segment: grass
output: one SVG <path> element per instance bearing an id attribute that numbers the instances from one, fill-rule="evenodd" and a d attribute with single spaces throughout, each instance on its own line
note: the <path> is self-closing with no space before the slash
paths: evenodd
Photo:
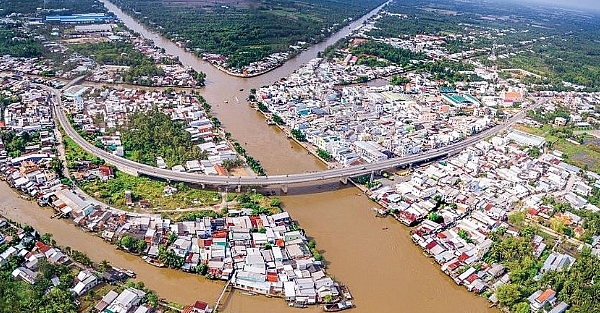
<path id="1" fill-rule="evenodd" d="M 544 137 L 547 142 L 547 146 L 551 145 L 550 150 L 558 150 L 564 153 L 567 157 L 565 160 L 566 163 L 585 169 L 587 167 L 588 170 L 598 173 L 600 173 L 600 148 L 594 144 L 584 144 L 578 145 L 556 136 L 549 135 L 548 131 L 553 127 L 549 125 L 544 125 L 543 127 L 539 128 L 524 126 L 518 126 L 519 129 L 528 133 Z"/>
<path id="2" fill-rule="evenodd" d="M 133 201 L 146 200 L 150 201 L 150 208 L 164 210 L 172 210 L 180 208 L 192 208 L 209 206 L 217 204 L 221 202 L 221 195 L 217 192 L 192 188 L 182 183 L 175 184 L 174 187 L 178 189 L 178 192 L 169 196 L 163 194 L 164 187 L 170 184 L 161 181 L 155 180 L 145 177 L 138 177 L 117 171 L 114 179 L 110 179 L 106 183 L 96 180 L 82 183 L 80 187 L 87 193 L 104 202 L 121 209 L 132 210 L 126 205 L 125 190 L 131 190 Z"/>

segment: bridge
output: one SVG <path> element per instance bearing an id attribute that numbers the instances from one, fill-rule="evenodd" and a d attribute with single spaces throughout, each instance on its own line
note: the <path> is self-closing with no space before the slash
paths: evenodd
<path id="1" fill-rule="evenodd" d="M 53 94 L 53 104 L 55 115 L 67 135 L 86 151 L 102 159 L 106 162 L 113 165 L 119 170 L 132 175 L 141 175 L 173 181 L 182 182 L 219 187 L 233 187 L 238 189 L 242 186 L 280 186 L 286 192 L 289 185 L 338 179 L 346 184 L 348 178 L 368 174 L 395 167 L 404 166 L 426 162 L 456 154 L 483 139 L 503 131 L 525 116 L 525 112 L 521 111 L 503 123 L 466 138 L 456 143 L 436 149 L 428 150 L 419 154 L 409 155 L 351 167 L 325 170 L 316 172 L 299 173 L 284 175 L 260 176 L 213 176 L 182 172 L 176 172 L 139 163 L 116 156 L 111 153 L 97 147 L 80 136 L 72 126 L 62 108 L 61 96 L 60 91 L 44 85 L 39 85 Z"/>

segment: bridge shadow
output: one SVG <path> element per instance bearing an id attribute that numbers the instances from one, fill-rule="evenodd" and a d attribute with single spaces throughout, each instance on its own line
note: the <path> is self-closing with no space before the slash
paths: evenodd
<path id="1" fill-rule="evenodd" d="M 357 188 L 350 183 L 344 184 L 339 181 L 320 181 L 318 182 L 312 182 L 301 184 L 290 185 L 288 188 L 287 193 L 284 193 L 281 188 L 276 186 L 270 187 L 264 187 L 256 190 L 256 191 L 266 195 L 275 195 L 280 196 L 291 195 L 289 196 L 296 195 L 312 194 L 325 193 L 332 192 L 349 188 Z"/>

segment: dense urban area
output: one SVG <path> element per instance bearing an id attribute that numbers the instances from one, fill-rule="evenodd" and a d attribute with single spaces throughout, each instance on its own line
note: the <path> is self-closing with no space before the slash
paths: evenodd
<path id="1" fill-rule="evenodd" d="M 231 91 L 237 103 L 208 103 L 211 77 L 156 42 L 133 30 L 98 0 L 0 1 L 0 178 L 15 191 L 6 197 L 18 197 L 82 234 L 88 233 L 162 271 L 173 269 L 203 277 L 202 283 L 221 281 L 218 298 L 198 293 L 194 303 L 177 303 L 158 294 L 136 277 L 134 270 L 111 265 L 111 260 L 97 260 L 0 211 L 0 312 L 196 312 L 228 312 L 234 289 L 246 296 L 260 295 L 283 299 L 286 306 L 297 308 L 320 306 L 324 311 L 369 310 L 336 273 L 316 238 L 286 209 L 287 185 L 279 190 L 257 186 L 194 184 L 146 176 L 124 170 L 76 141 L 80 139 L 113 156 L 174 173 L 234 179 L 268 177 L 272 170 L 259 159 L 279 151 L 259 151 L 230 132 L 222 106 L 244 105 L 237 114 L 258 114 L 270 137 L 287 137 L 286 145 L 302 147 L 305 158 L 316 158 L 324 170 L 359 169 L 396 159 L 449 149 L 472 137 L 478 142 L 435 158 L 382 168 L 365 175 L 347 177 L 359 196 L 369 197 L 372 216 L 396 222 L 373 232 L 400 226 L 424 255 L 421 259 L 445 274 L 446 289 L 455 284 L 487 300 L 488 306 L 511 312 L 600 312 L 600 70 L 599 15 L 554 7 L 444 1 L 366 1 L 192 2 L 115 0 L 114 4 L 154 31 L 235 81 L 268 74 L 370 11 L 382 7 L 312 59 L 268 83 Z M 360 260 L 367 267 L 378 255 L 363 255 Z M 351 245 L 370 245 L 366 240 Z"/>

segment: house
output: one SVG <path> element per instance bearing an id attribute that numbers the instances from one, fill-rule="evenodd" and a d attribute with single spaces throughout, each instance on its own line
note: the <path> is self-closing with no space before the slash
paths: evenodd
<path id="1" fill-rule="evenodd" d="M 107 307 L 116 299 L 119 294 L 113 290 L 112 290 L 102 297 L 102 299 L 96 304 L 95 308 L 97 312 L 101 312 Z"/>
<path id="2" fill-rule="evenodd" d="M 212 310 L 208 305 L 207 303 L 200 301 L 196 301 L 193 305 L 185 307 L 182 312 L 183 313 L 208 313 L 212 312 Z"/>
<path id="3" fill-rule="evenodd" d="M 532 312 L 536 312 L 544 308 L 547 304 L 554 305 L 556 298 L 556 293 L 553 289 L 548 289 L 544 291 L 539 290 L 533 293 L 528 299 Z"/>
<path id="4" fill-rule="evenodd" d="M 568 255 L 552 252 L 545 261 L 540 271 L 544 273 L 548 271 L 560 271 L 564 269 L 568 269 L 575 263 L 575 258 Z"/>
<path id="5" fill-rule="evenodd" d="M 76 278 L 76 284 L 72 289 L 71 287 L 71 292 L 75 294 L 76 296 L 80 296 L 88 291 L 98 284 L 99 281 L 95 275 L 91 271 L 87 270 L 81 270 Z"/>
<path id="6" fill-rule="evenodd" d="M 130 287 L 121 292 L 118 296 L 103 312 L 122 313 L 126 313 L 130 310 L 135 306 L 139 304 L 140 302 L 146 295 L 143 291 Z"/>
<path id="7" fill-rule="evenodd" d="M 12 272 L 12 277 L 14 278 L 18 278 L 32 285 L 35 283 L 35 278 L 36 280 L 37 273 L 33 272 L 30 270 L 26 268 L 22 267 L 19 267 Z"/>
<path id="8" fill-rule="evenodd" d="M 564 302 L 561 302 L 553 308 L 547 313 L 564 313 L 568 309 L 569 305 Z"/>

